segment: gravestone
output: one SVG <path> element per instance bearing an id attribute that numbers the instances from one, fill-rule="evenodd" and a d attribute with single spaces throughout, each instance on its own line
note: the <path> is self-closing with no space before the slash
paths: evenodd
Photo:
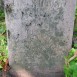
<path id="1" fill-rule="evenodd" d="M 8 40 L 9 60 L 9 63 L 11 67 L 14 67 L 14 65 L 19 65 L 23 67 L 31 72 L 37 77 L 63 77 L 63 73 L 64 57 L 65 56 L 67 55 L 69 50 L 70 50 L 72 44 L 72 40 L 74 23 L 74 18 L 75 10 L 76 0 L 39 0 L 5 0 L 5 11 L 6 21 Z"/>

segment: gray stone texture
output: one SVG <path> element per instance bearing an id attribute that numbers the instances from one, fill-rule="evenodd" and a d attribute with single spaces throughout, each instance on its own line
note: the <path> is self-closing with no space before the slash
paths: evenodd
<path id="1" fill-rule="evenodd" d="M 37 77 L 37 76 L 42 77 L 64 77 L 62 76 L 64 61 L 64 56 L 68 54 L 69 49 L 71 48 L 73 31 L 74 23 L 74 16 L 75 10 L 76 0 L 5 0 L 5 10 L 6 22 L 8 38 L 8 42 L 9 56 L 10 66 L 14 67 L 14 63 L 16 66 L 17 64 L 22 66 L 29 70 Z"/>

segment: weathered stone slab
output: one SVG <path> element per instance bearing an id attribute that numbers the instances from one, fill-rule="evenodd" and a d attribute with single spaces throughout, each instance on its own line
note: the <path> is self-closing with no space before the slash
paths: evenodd
<path id="1" fill-rule="evenodd" d="M 60 75 L 62 75 L 64 62 L 64 56 L 67 55 L 68 51 L 71 47 L 72 41 L 73 30 L 74 24 L 74 20 L 75 4 L 75 0 L 39 0 L 7 0 L 5 1 L 5 5 L 6 13 L 5 11 L 6 17 L 6 22 L 8 34 L 8 42 L 9 56 L 10 66 L 12 66 L 18 64 L 24 67 L 29 70 L 35 74 L 40 77 L 51 77 L 49 76 L 56 77 L 63 77 Z"/>

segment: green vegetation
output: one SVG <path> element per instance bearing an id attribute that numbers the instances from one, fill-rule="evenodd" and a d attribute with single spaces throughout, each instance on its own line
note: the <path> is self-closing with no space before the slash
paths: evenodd
<path id="1" fill-rule="evenodd" d="M 77 52 L 74 48 L 72 48 L 69 53 L 67 57 L 65 57 L 65 64 L 64 69 L 65 77 L 77 77 L 77 57 L 72 60 L 69 62 L 70 58 L 74 56 L 72 55 L 76 54 L 74 53 Z"/>
<path id="2" fill-rule="evenodd" d="M 77 37 L 77 5 L 76 7 L 75 17 L 74 26 L 74 37 Z"/>
<path id="3" fill-rule="evenodd" d="M 4 11 L 2 10 L 0 10 L 0 69 L 4 68 L 5 64 L 7 60 L 8 56 L 7 44 L 6 33 L 5 20 Z"/>
<path id="4" fill-rule="evenodd" d="M 4 21 L 5 17 L 4 12 L 4 10 L 0 9 L 0 22 Z"/>

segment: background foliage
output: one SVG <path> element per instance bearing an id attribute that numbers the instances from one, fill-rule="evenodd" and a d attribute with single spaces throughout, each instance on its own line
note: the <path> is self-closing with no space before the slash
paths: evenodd
<path id="1" fill-rule="evenodd" d="M 5 21 L 4 9 L 2 7 L 0 10 L 0 68 L 4 68 L 3 67 L 8 57 L 7 42 L 6 34 L 6 30 Z"/>
<path id="2" fill-rule="evenodd" d="M 72 48 L 69 53 L 67 57 L 65 57 L 65 63 L 66 63 L 64 67 L 64 69 L 65 77 L 77 77 L 77 57 L 72 60 L 73 61 L 68 62 L 70 58 L 74 55 L 75 52 L 77 52 L 76 49 Z"/>
<path id="3" fill-rule="evenodd" d="M 77 37 L 77 5 L 76 7 L 75 17 L 74 26 L 74 37 Z"/>

